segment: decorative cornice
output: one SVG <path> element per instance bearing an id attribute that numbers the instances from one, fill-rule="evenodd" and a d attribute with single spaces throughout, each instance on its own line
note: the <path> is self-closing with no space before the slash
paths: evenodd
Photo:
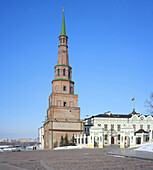
<path id="1" fill-rule="evenodd" d="M 59 79 L 55 79 L 51 82 L 56 81 L 61 81 L 59 80 L 64 81 L 69 81 L 73 83 L 74 83 L 74 81 L 67 79 L 57 78 Z"/>
<path id="2" fill-rule="evenodd" d="M 63 66 L 68 67 L 71 69 L 73 68 L 68 65 L 59 64 L 61 65 L 56 65 L 54 68 L 54 69 L 59 66 Z"/>
<path id="3" fill-rule="evenodd" d="M 70 66 L 68 65 L 61 64 L 59 65 L 55 65 L 58 66 Z"/>

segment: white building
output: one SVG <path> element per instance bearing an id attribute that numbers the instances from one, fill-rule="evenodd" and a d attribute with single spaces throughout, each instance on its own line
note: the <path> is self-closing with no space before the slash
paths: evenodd
<path id="1" fill-rule="evenodd" d="M 141 114 L 135 112 L 135 109 L 133 109 L 133 112 L 127 115 L 123 114 L 112 114 L 109 112 L 90 117 L 91 118 L 86 118 L 84 121 L 84 131 L 85 137 L 89 140 L 85 140 L 79 139 L 78 140 L 79 136 L 77 136 L 77 144 L 85 144 L 92 148 L 94 147 L 98 147 L 102 148 L 103 146 L 114 145 L 120 145 L 121 149 L 122 148 L 130 146 L 133 146 L 151 141 L 153 141 L 153 117 L 150 115 L 139 115 Z M 79 142 L 81 141 L 82 143 Z"/>
<path id="2" fill-rule="evenodd" d="M 39 128 L 38 131 L 38 148 L 40 149 L 44 149 L 44 127 L 43 126 Z"/>

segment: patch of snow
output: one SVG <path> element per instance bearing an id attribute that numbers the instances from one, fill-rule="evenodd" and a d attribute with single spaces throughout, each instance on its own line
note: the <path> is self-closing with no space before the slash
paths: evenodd
<path id="1" fill-rule="evenodd" d="M 76 146 L 72 146 L 58 147 L 53 149 L 56 150 L 60 150 L 73 149 L 78 149 L 89 148 L 86 146 L 82 145 L 78 145 Z"/>
<path id="2" fill-rule="evenodd" d="M 3 149 L 0 149 L 0 152 L 3 152 Z"/>
<path id="3" fill-rule="evenodd" d="M 153 152 L 153 142 L 151 142 L 146 144 L 142 144 L 136 147 L 139 147 L 134 150 L 138 151 L 142 151 Z"/>
<path id="4" fill-rule="evenodd" d="M 3 151 L 12 151 L 12 148 L 4 148 Z"/>
<path id="5" fill-rule="evenodd" d="M 116 157 L 120 157 L 125 158 L 125 156 L 115 155 L 110 155 Z"/>
<path id="6" fill-rule="evenodd" d="M 0 145 L 0 149 L 12 147 L 9 145 Z"/>

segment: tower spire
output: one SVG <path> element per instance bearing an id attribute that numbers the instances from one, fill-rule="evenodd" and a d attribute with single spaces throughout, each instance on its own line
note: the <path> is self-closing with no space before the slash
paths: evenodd
<path id="1" fill-rule="evenodd" d="M 62 23 L 61 36 L 66 36 L 65 21 L 64 12 L 65 11 L 63 6 L 63 18 Z"/>

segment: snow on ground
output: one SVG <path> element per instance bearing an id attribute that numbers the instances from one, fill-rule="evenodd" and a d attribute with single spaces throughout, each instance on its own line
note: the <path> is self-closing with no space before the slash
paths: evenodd
<path id="1" fill-rule="evenodd" d="M 2 148 L 1 150 L 0 148 L 0 152 L 3 152 Z"/>
<path id="2" fill-rule="evenodd" d="M 138 148 L 134 149 L 137 151 L 142 151 L 153 152 L 153 142 L 150 142 L 150 143 L 139 145 Z"/>
<path id="3" fill-rule="evenodd" d="M 78 149 L 89 148 L 87 146 L 79 145 L 75 146 L 71 146 L 59 147 L 53 149 L 55 150 L 59 150 L 72 149 Z"/>

